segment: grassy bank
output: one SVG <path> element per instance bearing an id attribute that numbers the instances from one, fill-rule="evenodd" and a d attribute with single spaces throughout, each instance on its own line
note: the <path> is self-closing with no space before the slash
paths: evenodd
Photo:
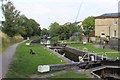
<path id="1" fill-rule="evenodd" d="M 99 48 L 97 48 L 93 46 L 95 44 L 89 43 L 85 44 L 87 45 L 79 44 L 69 44 L 69 46 L 82 50 L 85 48 L 87 48 L 88 51 L 93 53 L 93 52 L 98 54 L 101 55 L 105 53 L 107 54 L 107 57 L 111 58 L 115 58 L 119 57 L 120 53 L 118 51 L 105 49 Z"/>
<path id="2" fill-rule="evenodd" d="M 21 44 L 17 47 L 16 52 L 16 53 L 12 62 L 9 69 L 7 76 L 9 78 L 22 78 L 29 77 L 34 74 L 42 74 L 38 72 L 37 69 L 38 65 L 53 64 L 60 64 L 65 63 L 60 61 L 62 60 L 58 58 L 53 54 L 49 54 L 52 52 L 50 52 L 46 49 L 40 46 L 36 46 L 32 45 L 30 46 L 26 46 L 24 42 L 23 44 Z M 34 49 L 32 50 L 37 54 L 33 55 L 32 55 L 28 52 L 30 52 L 30 49 Z"/>
<path id="3" fill-rule="evenodd" d="M 2 51 L 2 52 L 8 47 L 11 45 L 12 45 L 23 40 L 23 39 L 20 35 L 18 36 L 10 37 L 6 34 L 1 32 L 0 35 L 1 42 L 0 43 L 1 47 L 0 52 Z"/>
<path id="4" fill-rule="evenodd" d="M 90 78 L 86 74 L 83 74 L 83 73 L 68 72 L 60 75 L 61 75 L 53 76 L 48 79 L 52 80 L 53 79 L 53 80 L 59 80 L 60 77 L 60 80 L 63 78 L 65 80 L 66 80 L 65 78 L 68 78 L 67 80 L 69 80 L 69 79 L 72 80 L 73 79 L 74 80 L 74 79 L 77 79 L 77 78 L 81 80 L 88 80 L 87 78 Z M 54 78 L 54 79 L 53 78 Z M 56 78 L 56 79 L 55 79 Z"/>

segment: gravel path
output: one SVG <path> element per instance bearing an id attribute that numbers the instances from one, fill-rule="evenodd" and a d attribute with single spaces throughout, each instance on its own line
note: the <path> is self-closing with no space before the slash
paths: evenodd
<path id="1" fill-rule="evenodd" d="M 0 53 L 0 80 L 1 80 L 1 78 L 4 78 L 7 73 L 9 66 L 10 62 L 11 63 L 14 53 L 15 55 L 16 48 L 18 45 L 26 41 L 27 40 L 25 40 L 21 42 L 13 45 L 8 48 L 1 54 Z"/>

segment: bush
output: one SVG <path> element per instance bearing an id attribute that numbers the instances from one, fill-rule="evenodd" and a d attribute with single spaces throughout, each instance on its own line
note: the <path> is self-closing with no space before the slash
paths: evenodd
<path id="1" fill-rule="evenodd" d="M 6 36 L 8 35 L 1 32 L 0 39 L 2 40 L 1 43 L 2 49 L 4 46 L 4 48 L 8 46 L 9 44 L 10 46 L 10 37 Z"/>
<path id="2" fill-rule="evenodd" d="M 59 38 L 57 37 L 58 36 L 54 37 L 51 39 L 53 42 L 57 42 Z"/>
<path id="3" fill-rule="evenodd" d="M 16 36 L 12 37 L 14 38 L 10 38 L 13 40 L 10 41 L 14 40 L 13 41 L 12 43 L 16 43 L 22 41 L 23 39 L 24 38 L 20 35 Z"/>
<path id="4" fill-rule="evenodd" d="M 19 42 L 23 40 L 23 37 L 19 35 L 18 36 L 10 37 L 6 34 L 1 32 L 0 35 L 0 41 L 1 39 L 0 46 L 2 47 L 3 51 L 9 46 L 15 43 Z M 0 51 L 2 51 L 1 49 Z"/>
<path id="5" fill-rule="evenodd" d="M 30 40 L 36 40 L 40 39 L 40 36 L 34 36 L 30 37 Z"/>
<path id="6" fill-rule="evenodd" d="M 75 41 L 75 37 L 73 36 L 71 36 L 70 41 Z"/>

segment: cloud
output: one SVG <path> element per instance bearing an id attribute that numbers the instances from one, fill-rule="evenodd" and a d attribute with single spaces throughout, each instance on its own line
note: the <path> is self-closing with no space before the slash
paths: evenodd
<path id="1" fill-rule="evenodd" d="M 33 14 L 42 14 L 40 15 L 45 14 L 46 14 L 50 12 L 50 8 L 47 7 L 42 5 L 34 5 L 30 4 L 28 5 L 19 4 L 15 5 L 17 10 L 18 10 L 22 11 L 20 12 L 24 14 L 24 13 Z"/>
<path id="2" fill-rule="evenodd" d="M 78 11 L 78 9 L 82 1 L 82 0 L 12 0 L 12 1 L 14 4 L 17 10 L 21 11 L 21 13 L 26 15 L 27 17 L 32 18 L 38 21 L 42 25 L 48 27 L 51 22 L 56 21 L 62 24 L 66 22 L 72 21 L 70 22 L 73 22 L 74 21 Z M 82 20 L 87 17 L 91 15 L 95 16 L 98 15 L 105 14 L 103 13 L 117 12 L 118 8 L 117 10 L 117 5 L 119 0 L 83 0 L 84 1 L 80 10 L 80 13 L 78 17 L 78 21 L 81 20 Z"/>
<path id="3" fill-rule="evenodd" d="M 76 3 L 77 2 L 78 3 L 82 1 L 83 0 L 35 0 L 39 2 L 50 3 Z"/>
<path id="4" fill-rule="evenodd" d="M 93 3 L 94 8 L 95 6 L 100 8 L 103 9 L 109 9 L 107 10 L 113 9 L 118 7 L 117 4 L 118 6 L 118 1 L 120 0 L 90 0 L 89 3 L 90 1 L 92 5 Z M 87 1 L 86 0 L 86 2 L 87 2 Z"/>

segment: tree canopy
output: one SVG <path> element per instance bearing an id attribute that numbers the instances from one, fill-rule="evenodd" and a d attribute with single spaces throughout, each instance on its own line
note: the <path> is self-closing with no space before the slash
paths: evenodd
<path id="1" fill-rule="evenodd" d="M 78 34 L 82 34 L 81 31 L 80 27 L 77 25 L 73 23 L 65 23 L 64 25 L 60 25 L 56 22 L 52 23 L 49 27 L 50 27 L 49 31 L 51 36 L 51 38 L 58 40 L 63 40 L 70 39 L 70 37 L 74 36 L 75 33 L 78 33 L 77 37 L 78 36 L 80 35 Z M 79 38 L 80 38 L 80 37 L 79 36 Z"/>
<path id="2" fill-rule="evenodd" d="M 8 1 L 5 5 L 2 5 L 2 8 L 3 14 L 5 18 L 4 25 L 3 26 L 5 27 L 2 28 L 3 32 L 4 32 L 10 36 L 12 37 L 18 34 L 18 29 L 19 25 L 17 25 L 19 16 L 20 14 L 20 12 L 15 9 L 15 7 L 12 2 Z"/>
<path id="3" fill-rule="evenodd" d="M 52 23 L 51 24 L 49 27 L 50 29 L 49 30 L 51 37 L 58 36 L 60 34 L 58 33 L 60 29 L 60 25 L 56 22 Z"/>
<path id="4" fill-rule="evenodd" d="M 82 23 L 84 31 L 84 34 L 87 35 L 91 32 L 89 31 L 93 31 L 95 28 L 95 20 L 93 16 L 89 16 L 89 17 L 85 19 Z"/>
<path id="5" fill-rule="evenodd" d="M 84 31 L 83 30 L 84 35 L 88 37 L 88 43 L 89 41 L 89 37 L 91 32 L 95 30 L 95 20 L 93 16 L 90 16 L 86 18 L 82 23 Z"/>
<path id="6" fill-rule="evenodd" d="M 10 1 L 6 2 L 8 3 L 2 5 L 2 11 L 5 18 L 5 20 L 3 24 L 2 31 L 8 35 L 8 36 L 12 37 L 16 35 L 22 35 L 24 37 L 30 37 L 35 35 L 39 35 L 40 37 L 41 33 L 41 29 L 39 23 L 38 23 L 33 19 L 29 19 L 24 15 L 20 15 L 20 12 L 17 10 L 16 9 L 12 2 Z"/>

